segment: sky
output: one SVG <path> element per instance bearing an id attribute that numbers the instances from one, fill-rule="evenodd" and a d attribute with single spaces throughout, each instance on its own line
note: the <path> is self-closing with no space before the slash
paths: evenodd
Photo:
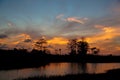
<path id="1" fill-rule="evenodd" d="M 62 49 L 64 53 L 66 49 L 66 45 L 69 39 L 75 38 L 79 39 L 84 36 L 89 43 L 91 47 L 97 46 L 100 50 L 100 54 L 119 54 L 120 50 L 120 4 L 120 0 L 0 0 L 0 48 L 6 48 L 11 49 L 15 47 L 20 47 L 24 48 L 31 49 L 34 42 L 40 38 L 43 37 L 47 40 L 49 46 L 51 44 L 53 49 L 57 49 L 62 48 Z"/>

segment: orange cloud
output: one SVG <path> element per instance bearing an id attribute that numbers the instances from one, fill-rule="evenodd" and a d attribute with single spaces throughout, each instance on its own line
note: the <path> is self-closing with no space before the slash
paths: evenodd
<path id="1" fill-rule="evenodd" d="M 22 33 L 22 34 L 15 35 L 14 37 L 14 35 L 10 36 L 8 39 L 7 38 L 5 43 L 13 45 L 18 45 L 16 44 L 22 43 L 27 39 L 31 39 L 30 35 Z"/>
<path id="2" fill-rule="evenodd" d="M 2 43 L 6 42 L 6 38 L 2 39 L 0 39 L 0 43 Z"/>
<path id="3" fill-rule="evenodd" d="M 115 29 L 111 27 L 104 27 L 103 30 L 105 33 L 111 33 L 115 31 Z"/>
<path id="4" fill-rule="evenodd" d="M 23 45 L 25 49 L 25 47 L 29 47 L 31 43 L 30 42 L 28 46 L 28 42 L 26 45 L 25 40 L 31 39 L 30 35 L 22 33 L 23 34 L 14 35 L 10 35 L 10 36 L 6 38 L 0 39 L 0 43 L 5 44 L 7 44 L 8 49 L 9 48 L 13 48 L 17 46 L 18 44 L 20 48 L 22 46 L 23 48 Z"/>
<path id="5" fill-rule="evenodd" d="M 119 46 L 115 48 L 117 49 L 115 50 L 119 50 L 120 52 L 120 47 Z"/>
<path id="6" fill-rule="evenodd" d="M 16 45 L 20 43 L 20 41 L 16 41 L 11 43 L 14 45 Z"/>
<path id="7" fill-rule="evenodd" d="M 87 37 L 86 40 L 89 44 L 90 42 L 90 47 L 94 46 L 95 48 L 95 46 L 99 48 L 100 48 L 101 51 L 106 52 L 112 52 L 110 53 L 114 52 L 110 49 L 114 49 L 114 51 L 117 50 L 115 51 L 120 51 L 120 47 L 119 47 L 115 44 L 114 43 L 113 39 L 119 36 L 120 36 L 119 30 L 120 32 L 120 27 L 116 26 L 107 26 L 99 25 L 95 25 L 95 28 L 99 30 L 100 32 L 97 34 Z M 29 47 L 33 47 L 31 46 L 38 40 L 32 40 L 33 41 L 29 43 L 25 43 L 24 41 L 28 39 L 30 39 L 31 40 L 31 36 L 27 34 L 23 33 L 21 34 L 15 35 L 11 35 L 6 38 L 4 38 L 0 39 L 0 42 L 4 44 L 4 43 L 8 45 L 9 45 L 10 49 L 12 47 L 13 49 L 16 45 L 20 44 L 20 46 L 25 46 L 23 47 L 28 49 Z M 67 51 L 66 48 L 67 42 L 68 44 L 68 39 L 63 37 L 53 37 L 52 39 L 48 39 L 47 41 L 48 45 L 53 46 L 53 53 L 55 49 L 59 49 L 61 48 L 63 50 L 65 51 L 63 52 Z M 69 18 L 67 19 L 70 21 L 74 20 L 75 19 Z M 43 36 L 42 38 L 43 38 L 47 39 Z M 93 43 L 95 44 L 92 44 Z"/>
<path id="8" fill-rule="evenodd" d="M 62 45 L 67 44 L 68 40 L 64 38 L 60 37 L 54 37 L 54 38 L 47 41 L 49 45 L 50 44 L 57 44 Z"/>
<path id="9" fill-rule="evenodd" d="M 92 37 L 89 37 L 88 40 L 90 40 L 91 42 L 101 41 L 101 40 L 112 39 L 115 38 L 115 37 L 120 36 L 120 33 L 119 33 L 120 28 L 118 27 L 111 26 L 111 27 L 102 26 L 102 25 L 95 25 L 95 28 L 97 28 L 100 29 L 102 31 L 99 34 L 97 34 Z M 91 38 L 91 39 L 90 38 Z M 92 41 L 91 40 L 92 40 Z"/>
<path id="10" fill-rule="evenodd" d="M 111 53 L 112 54 L 118 52 L 118 51 L 120 48 L 118 46 L 120 45 L 116 45 L 116 41 L 115 43 L 114 39 L 119 37 L 120 35 L 119 30 L 120 32 L 120 27 L 116 26 L 109 26 L 95 25 L 95 28 L 99 29 L 101 31 L 99 33 L 92 36 L 86 38 L 86 40 L 90 43 L 94 43 L 90 45 L 92 46 L 96 46 L 100 48 L 102 54 L 103 53 Z"/>
<path id="11" fill-rule="evenodd" d="M 15 38 L 24 40 L 25 39 L 31 39 L 30 35 L 22 33 L 23 34 L 20 34 L 16 36 L 15 37 Z"/>

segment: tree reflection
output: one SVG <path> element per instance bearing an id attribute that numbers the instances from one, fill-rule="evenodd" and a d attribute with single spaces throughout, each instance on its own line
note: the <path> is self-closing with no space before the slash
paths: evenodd
<path id="1" fill-rule="evenodd" d="M 96 72 L 97 63 L 93 63 L 92 65 L 93 71 L 93 73 L 97 73 Z"/>
<path id="2" fill-rule="evenodd" d="M 81 69 L 82 73 L 87 73 L 87 64 L 85 63 L 81 63 Z"/>
<path id="3" fill-rule="evenodd" d="M 71 63 L 70 66 L 70 73 L 74 74 L 83 73 L 87 73 L 87 64 L 85 63 Z"/>

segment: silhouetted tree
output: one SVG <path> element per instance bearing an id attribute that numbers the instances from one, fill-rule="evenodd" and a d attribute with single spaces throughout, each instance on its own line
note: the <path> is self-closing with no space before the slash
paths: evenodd
<path id="1" fill-rule="evenodd" d="M 35 43 L 34 45 L 36 49 L 41 50 L 39 51 L 44 51 L 46 47 L 45 44 L 47 43 L 45 39 L 42 38 L 40 39 L 36 42 Z"/>
<path id="2" fill-rule="evenodd" d="M 98 48 L 94 47 L 92 49 L 91 47 L 92 54 L 98 54 L 100 51 Z"/>
<path id="3" fill-rule="evenodd" d="M 59 53 L 61 54 L 62 49 L 59 49 Z"/>
<path id="4" fill-rule="evenodd" d="M 89 48 L 89 46 L 88 42 L 85 41 L 83 37 L 82 40 L 77 42 L 77 50 L 79 55 L 86 55 Z"/>
<path id="5" fill-rule="evenodd" d="M 55 49 L 55 54 L 58 54 L 58 49 Z"/>
<path id="6" fill-rule="evenodd" d="M 70 39 L 68 43 L 68 48 L 70 51 L 71 56 L 72 55 L 76 54 L 77 48 L 77 39 Z"/>

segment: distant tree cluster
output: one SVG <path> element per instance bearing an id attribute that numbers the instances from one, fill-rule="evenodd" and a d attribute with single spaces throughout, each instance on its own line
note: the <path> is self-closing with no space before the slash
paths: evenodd
<path id="1" fill-rule="evenodd" d="M 42 38 L 41 38 L 35 42 L 34 45 L 34 49 L 32 50 L 37 51 L 37 50 L 43 53 L 50 53 L 50 50 L 47 49 L 47 43 L 46 39 Z"/>
<path id="2" fill-rule="evenodd" d="M 46 47 L 45 44 L 47 44 L 47 41 L 44 39 L 43 38 L 39 39 L 39 40 L 35 42 L 34 47 L 34 48 L 39 50 L 44 51 Z"/>
<path id="3" fill-rule="evenodd" d="M 81 40 L 75 39 L 70 39 L 68 42 L 67 47 L 69 51 L 69 54 L 72 55 L 86 55 L 88 52 L 94 54 L 95 55 L 99 53 L 100 51 L 98 48 L 94 47 L 90 48 L 89 44 L 86 40 L 85 42 L 85 38 L 81 38 Z M 45 38 L 41 38 L 37 40 L 33 45 L 33 51 L 32 49 L 31 53 L 50 53 L 50 50 L 48 49 L 49 45 L 48 47 L 47 42 Z M 14 48 L 14 51 L 23 51 L 24 52 L 25 51 L 26 53 L 27 49 L 21 48 L 22 49 L 18 48 L 20 49 Z M 55 53 L 58 54 L 62 54 L 62 49 L 55 49 Z M 5 44 L 1 44 L 0 42 L 0 49 L 7 47 L 6 46 Z"/>
<path id="4" fill-rule="evenodd" d="M 76 55 L 74 54 L 82 55 L 86 55 L 89 50 L 91 50 L 92 54 L 97 54 L 100 50 L 95 47 L 91 48 L 89 46 L 88 42 L 84 40 L 86 39 L 82 38 L 81 39 L 80 41 L 76 39 L 70 39 L 67 45 L 67 46 L 70 51 L 70 55 Z"/>
<path id="5" fill-rule="evenodd" d="M 92 53 L 94 54 L 98 54 L 100 51 L 98 48 L 94 47 L 92 48 L 91 49 Z"/>
<path id="6" fill-rule="evenodd" d="M 68 45 L 69 46 L 67 46 L 70 51 L 71 56 L 72 55 L 75 55 L 77 52 L 77 48 L 78 50 L 77 45 L 77 39 L 71 39 L 70 41 L 69 39 Z"/>

